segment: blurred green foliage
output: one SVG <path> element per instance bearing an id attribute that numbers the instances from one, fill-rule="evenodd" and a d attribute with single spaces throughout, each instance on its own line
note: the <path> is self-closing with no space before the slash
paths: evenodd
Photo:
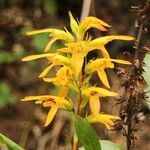
<path id="1" fill-rule="evenodd" d="M 33 44 L 36 50 L 41 53 L 44 51 L 45 47 L 47 44 L 49 40 L 49 37 L 47 33 L 43 33 L 45 34 L 40 34 L 33 36 L 32 35 L 32 40 L 31 41 Z"/>
<path id="2" fill-rule="evenodd" d="M 47 14 L 51 14 L 52 15 L 56 14 L 57 10 L 57 5 L 55 0 L 44 0 L 44 10 L 45 10 Z"/>
<path id="3" fill-rule="evenodd" d="M 12 91 L 9 85 L 5 82 L 0 82 L 0 108 L 2 108 L 9 104 L 11 104 L 15 102 L 16 102 L 17 98 L 16 96 L 12 94 Z"/>
<path id="4" fill-rule="evenodd" d="M 5 46 L 5 43 L 2 37 L 0 37 L 0 48 Z"/>
<path id="5" fill-rule="evenodd" d="M 14 49 L 14 51 L 8 51 L 4 50 L 5 44 L 5 42 L 3 38 L 1 36 L 0 39 L 0 64 L 8 64 L 13 63 L 20 59 L 25 53 L 24 49 L 18 44 L 20 49 Z"/>
<path id="6" fill-rule="evenodd" d="M 22 27 L 20 30 L 20 34 L 23 36 L 25 36 L 26 32 L 33 30 L 32 28 L 27 26 L 28 27 Z"/>
<path id="7" fill-rule="evenodd" d="M 2 50 L 0 50 L 0 64 L 8 64 L 13 63 L 20 59 L 25 53 L 25 51 L 23 50 L 18 50 L 13 52 L 9 52 Z"/>
<path id="8" fill-rule="evenodd" d="M 50 41 L 49 34 L 45 33 L 41 33 L 43 34 L 39 34 L 34 36 L 33 35 L 31 41 L 37 51 L 37 52 L 42 53 L 43 53 L 44 50 L 49 41 Z M 53 44 L 52 45 L 50 49 L 50 52 L 53 52 L 57 49 L 62 47 L 62 42 L 57 42 Z"/>
<path id="9" fill-rule="evenodd" d="M 0 8 L 3 8 L 5 5 L 6 1 L 4 0 L 0 0 Z"/>

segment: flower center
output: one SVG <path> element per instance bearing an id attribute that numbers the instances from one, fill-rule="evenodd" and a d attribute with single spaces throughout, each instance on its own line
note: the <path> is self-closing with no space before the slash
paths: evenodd
<path id="1" fill-rule="evenodd" d="M 87 50 L 86 49 L 85 43 L 81 42 L 76 42 L 78 43 L 71 43 L 69 46 L 70 50 L 71 48 L 72 53 L 83 53 Z"/>

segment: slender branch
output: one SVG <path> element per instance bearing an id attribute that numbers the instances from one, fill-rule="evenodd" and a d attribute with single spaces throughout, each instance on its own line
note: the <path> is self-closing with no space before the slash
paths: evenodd
<path id="1" fill-rule="evenodd" d="M 137 39 L 137 44 L 136 42 L 137 46 L 136 44 L 136 50 L 134 60 L 137 60 L 139 56 L 140 46 L 142 36 L 143 26 L 143 22 L 141 22 L 138 32 Z"/>
<path id="2" fill-rule="evenodd" d="M 133 119 L 136 114 L 138 113 L 138 109 L 135 107 L 137 107 L 136 103 L 141 101 L 138 97 L 138 95 L 143 91 L 137 88 L 139 88 L 137 84 L 138 80 L 141 76 L 142 72 L 141 73 L 142 67 L 141 62 L 142 60 L 140 55 L 142 55 L 143 56 L 141 52 L 141 48 L 143 45 L 142 41 L 143 27 L 145 26 L 146 22 L 146 15 L 147 7 L 149 7 L 148 3 L 150 1 L 147 1 L 147 3 L 144 4 L 143 7 L 137 7 L 137 15 L 138 19 L 137 20 L 139 23 L 138 29 L 137 40 L 135 46 L 136 51 L 135 52 L 134 59 L 134 63 L 131 69 L 131 73 L 129 83 L 128 81 L 128 85 L 130 86 L 126 87 L 126 93 L 130 94 L 129 95 L 128 104 L 126 105 L 127 121 L 127 132 L 126 136 L 127 142 L 127 150 L 135 149 L 134 148 L 134 139 L 135 141 L 134 132 L 134 128 L 133 123 L 134 123 Z M 127 89 L 130 87 L 132 87 L 132 92 Z M 133 94 L 135 91 L 136 93 L 137 94 Z M 136 88 L 136 91 L 135 90 Z"/>
<path id="3" fill-rule="evenodd" d="M 132 119 L 134 114 L 133 110 L 134 106 L 134 99 L 130 94 L 130 97 L 128 101 L 127 108 L 127 133 L 126 137 L 127 141 L 127 150 L 131 150 L 133 146 L 132 142 L 133 142 L 134 139 L 132 137 L 133 133 L 132 126 L 132 121 L 133 121 Z M 134 57 L 134 63 L 136 64 L 133 64 L 133 69 L 134 71 L 133 76 L 137 75 L 136 74 L 137 61 L 139 58 L 141 43 L 142 34 L 143 30 L 143 22 L 141 22 L 141 23 L 138 30 L 136 45 L 136 51 Z M 132 77 L 131 75 L 131 79 L 132 81 Z M 139 67 L 139 62 L 138 65 Z M 131 84 L 133 84 L 132 82 Z"/>
<path id="4" fill-rule="evenodd" d="M 127 139 L 127 150 L 131 150 L 132 143 L 131 139 L 132 133 L 132 102 L 131 104 L 132 98 L 131 99 L 130 97 L 129 102 L 127 106 L 127 124 L 128 122 L 127 133 L 126 137 Z"/>

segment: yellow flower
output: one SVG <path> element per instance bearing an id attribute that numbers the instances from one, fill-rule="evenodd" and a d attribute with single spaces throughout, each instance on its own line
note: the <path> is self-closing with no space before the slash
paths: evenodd
<path id="1" fill-rule="evenodd" d="M 109 82 L 108 81 L 107 76 L 105 72 L 106 67 L 107 68 L 112 68 L 110 69 L 114 68 L 114 64 L 112 62 L 118 63 L 120 64 L 124 64 L 128 65 L 132 64 L 128 61 L 117 59 L 113 59 L 102 58 L 94 60 L 93 60 L 87 64 L 85 68 L 85 72 L 88 74 L 90 74 L 96 71 L 97 71 L 99 77 L 103 84 L 108 88 L 110 88 Z"/>
<path id="2" fill-rule="evenodd" d="M 66 97 L 69 89 L 70 87 L 71 82 L 73 73 L 71 69 L 65 66 L 61 67 L 58 71 L 57 70 L 56 77 L 50 78 L 44 78 L 42 79 L 46 82 L 51 82 L 55 85 L 60 87 L 59 94 L 59 96 Z"/>
<path id="3" fill-rule="evenodd" d="M 51 107 L 51 108 L 48 113 L 46 121 L 45 126 L 48 126 L 51 122 L 53 119 L 55 115 L 58 110 L 58 109 L 62 109 L 70 111 L 70 109 L 71 111 L 73 107 L 71 101 L 69 101 L 61 97 L 48 95 L 43 95 L 41 96 L 30 96 L 26 97 L 23 99 L 21 100 L 24 101 L 30 101 L 35 100 L 36 102 L 34 103 L 38 104 L 42 104 L 45 107 Z"/>
<path id="4" fill-rule="evenodd" d="M 74 40 L 74 38 L 69 31 L 65 28 L 65 31 L 56 29 L 45 29 L 33 31 L 27 32 L 27 35 L 33 35 L 43 33 L 50 33 L 50 35 L 52 38 L 48 44 L 47 45 L 44 51 L 46 51 L 44 52 L 48 51 L 53 43 L 58 40 L 62 40 L 68 43 L 71 42 L 75 41 Z"/>
<path id="5" fill-rule="evenodd" d="M 72 74 L 73 74 L 72 70 L 65 66 L 63 67 L 62 67 L 57 71 L 56 76 L 57 77 L 51 78 L 43 78 L 44 81 L 49 82 L 54 82 L 52 83 L 58 86 L 67 86 L 72 78 Z"/>
<path id="6" fill-rule="evenodd" d="M 84 60 L 84 58 L 88 53 L 89 52 L 93 50 L 98 49 L 100 50 L 104 58 L 110 58 L 108 53 L 104 46 L 109 42 L 113 40 L 132 40 L 135 38 L 128 36 L 106 36 L 90 41 L 84 41 L 74 42 L 66 44 L 66 47 L 58 49 L 57 51 L 65 53 L 71 53 L 72 57 L 71 58 L 71 65 L 76 77 L 78 77 L 79 73 L 81 72 Z"/>
<path id="7" fill-rule="evenodd" d="M 94 39 L 95 40 L 90 41 L 88 46 L 92 48 L 93 49 L 97 49 L 101 51 L 103 57 L 106 58 L 110 58 L 108 53 L 105 47 L 104 48 L 105 45 L 113 40 L 123 40 L 127 41 L 134 40 L 134 38 L 130 36 L 118 35 L 108 35 L 110 36 L 106 36 Z"/>
<path id="8" fill-rule="evenodd" d="M 106 114 L 98 113 L 100 114 L 93 114 L 89 116 L 86 118 L 88 121 L 88 122 L 93 123 L 102 123 L 106 126 L 109 131 L 110 129 L 110 127 L 114 125 L 113 121 L 111 120 L 119 120 L 121 119 L 117 116 L 110 115 Z"/>
<path id="9" fill-rule="evenodd" d="M 110 27 L 110 25 L 109 25 L 105 22 L 95 17 L 90 17 L 92 16 L 87 17 L 80 23 L 75 20 L 71 13 L 72 12 L 69 12 L 70 22 L 70 26 L 72 30 L 72 31 L 76 36 L 76 40 L 78 41 L 83 40 L 85 34 L 88 29 L 92 28 L 96 28 L 101 31 L 106 31 L 108 30 L 104 27 Z"/>
<path id="10" fill-rule="evenodd" d="M 57 53 L 48 53 L 44 54 L 40 54 L 28 56 L 22 59 L 22 61 L 29 61 L 38 59 L 43 58 L 47 58 L 49 62 L 53 63 L 47 67 L 43 71 L 43 72 L 38 76 L 42 78 L 46 76 L 51 69 L 53 67 L 59 65 L 64 65 L 68 66 L 70 65 L 70 61 L 69 58 L 66 57 Z"/>
<path id="11" fill-rule="evenodd" d="M 82 95 L 86 95 L 84 96 L 89 97 L 89 102 L 90 108 L 92 113 L 95 114 L 99 113 L 100 109 L 100 103 L 99 99 L 100 97 L 113 96 L 117 96 L 118 94 L 114 92 L 107 90 L 103 88 L 95 87 L 87 87 L 89 88 L 85 88 L 81 89 L 82 93 Z"/>
<path id="12" fill-rule="evenodd" d="M 78 77 L 79 73 L 81 72 L 84 60 L 84 57 L 87 53 L 88 49 L 87 45 L 85 41 L 80 41 L 82 42 L 74 42 L 66 44 L 67 47 L 59 49 L 57 51 L 65 53 L 71 53 L 71 55 L 72 55 L 70 59 L 72 70 L 73 70 L 76 77 Z"/>

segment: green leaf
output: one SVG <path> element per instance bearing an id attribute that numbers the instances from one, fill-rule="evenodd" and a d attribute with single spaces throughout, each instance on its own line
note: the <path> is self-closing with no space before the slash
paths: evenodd
<path id="1" fill-rule="evenodd" d="M 109 149 L 114 150 L 123 150 L 122 146 L 118 144 L 105 140 L 100 140 L 102 150 L 111 150 Z"/>
<path id="2" fill-rule="evenodd" d="M 24 149 L 17 144 L 7 137 L 0 133 L 0 144 L 3 144 L 1 145 L 5 144 L 8 148 L 8 149 L 13 150 L 22 150 Z"/>
<path id="3" fill-rule="evenodd" d="M 118 144 L 105 140 L 101 140 L 99 141 L 101 145 L 101 150 L 123 150 L 122 146 Z M 80 150 L 86 150 L 82 147 L 80 148 L 78 149 Z"/>
<path id="4" fill-rule="evenodd" d="M 101 148 L 98 137 L 96 134 L 96 133 L 92 126 L 84 119 L 77 115 L 73 113 L 73 121 L 75 128 L 78 139 L 81 143 L 85 149 L 86 150 L 101 150 Z"/>

